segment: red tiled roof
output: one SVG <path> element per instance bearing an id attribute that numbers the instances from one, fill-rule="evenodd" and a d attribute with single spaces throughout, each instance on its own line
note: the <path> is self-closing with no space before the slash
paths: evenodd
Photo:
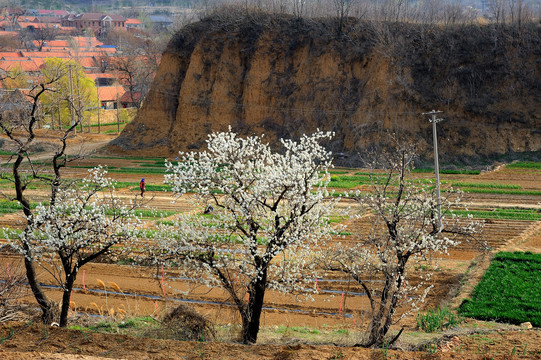
<path id="1" fill-rule="evenodd" d="M 123 94 L 123 96 L 118 100 L 121 102 L 126 103 L 130 103 L 139 101 L 141 99 L 141 95 L 143 95 L 139 92 L 133 92 L 133 97 L 131 92 L 128 91 Z"/>
<path id="2" fill-rule="evenodd" d="M 93 80 L 95 80 L 98 78 L 113 78 L 114 80 L 115 76 L 113 74 L 107 73 L 93 73 L 91 74 L 86 74 L 87 77 Z"/>
<path id="3" fill-rule="evenodd" d="M 116 53 L 117 51 L 117 49 L 115 48 L 99 48 L 99 52 L 104 53 Z"/>
<path id="4" fill-rule="evenodd" d="M 22 58 L 23 56 L 21 52 L 15 51 L 17 52 L 0 52 L 0 58 L 4 57 L 7 58 Z"/>
<path id="5" fill-rule="evenodd" d="M 137 25 L 141 24 L 141 21 L 137 19 L 133 19 L 129 18 L 131 19 L 126 19 L 125 23 L 126 25 L 131 24 Z"/>
<path id="6" fill-rule="evenodd" d="M 99 45 L 102 45 L 103 43 L 99 41 L 94 37 L 73 37 L 73 39 L 77 42 L 80 47 L 89 48 L 93 48 Z"/>
<path id="7" fill-rule="evenodd" d="M 98 67 L 98 65 L 96 61 L 93 57 L 79 57 L 77 60 L 78 63 L 82 66 L 86 68 L 89 68 Z"/>
<path id="8" fill-rule="evenodd" d="M 122 86 L 102 86 L 98 88 L 98 96 L 100 101 L 116 101 L 116 100 L 121 98 L 124 94 L 126 92 Z"/>
<path id="9" fill-rule="evenodd" d="M 11 37 L 19 35 L 18 34 L 18 32 L 14 31 L 0 31 L 0 36 L 6 37 L 11 36 Z"/>
<path id="10" fill-rule="evenodd" d="M 44 51 L 38 52 L 40 51 L 30 52 L 22 52 L 23 57 L 28 57 L 33 59 L 42 58 L 49 58 L 53 57 L 58 58 L 70 58 L 72 54 L 68 51 L 59 51 L 55 49 L 55 51 Z"/>
<path id="11" fill-rule="evenodd" d="M 102 56 L 104 53 L 100 51 L 87 51 L 85 48 L 85 51 L 80 51 L 74 52 L 74 55 L 81 57 L 87 57 L 98 56 Z"/>
<path id="12" fill-rule="evenodd" d="M 114 21 L 123 21 L 127 20 L 123 17 L 119 15 L 113 14 L 93 13 L 85 13 L 77 16 L 77 18 L 82 20 L 99 21 L 108 16 L 109 17 Z"/>
<path id="13" fill-rule="evenodd" d="M 43 16 L 41 17 L 36 17 L 37 22 L 44 23 L 55 23 L 59 24 L 61 23 L 61 19 L 57 17 Z"/>
<path id="14" fill-rule="evenodd" d="M 43 15 L 50 15 L 61 16 L 65 16 L 69 14 L 66 10 L 48 10 L 38 9 L 37 12 Z"/>
<path id="15" fill-rule="evenodd" d="M 35 72 L 41 71 L 40 70 L 40 66 L 44 63 L 39 61 L 31 60 L 19 60 L 17 61 L 0 61 L 0 69 L 3 69 L 5 71 L 10 71 L 10 70 L 15 68 L 19 68 L 24 71 Z"/>
<path id="16" fill-rule="evenodd" d="M 43 58 L 31 58 L 31 62 L 32 60 L 37 66 L 41 68 L 44 65 L 45 61 Z"/>
<path id="17" fill-rule="evenodd" d="M 46 46 L 49 47 L 69 47 L 69 42 L 65 40 L 48 40 L 50 41 L 46 41 Z"/>
<path id="18" fill-rule="evenodd" d="M 53 28 L 55 27 L 50 24 L 46 23 L 42 23 L 24 22 L 19 22 L 19 26 L 24 29 L 31 27 L 36 28 Z"/>

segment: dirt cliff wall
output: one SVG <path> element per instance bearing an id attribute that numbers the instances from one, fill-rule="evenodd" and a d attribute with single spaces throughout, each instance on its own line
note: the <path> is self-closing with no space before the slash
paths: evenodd
<path id="1" fill-rule="evenodd" d="M 448 160 L 465 156 L 480 157 L 511 152 L 537 151 L 541 149 L 541 39 L 539 26 L 529 25 L 520 29 L 485 26 L 438 27 L 425 25 L 365 23 L 350 19 L 341 36 L 337 36 L 333 19 L 305 20 L 288 17 L 222 15 L 187 26 L 174 36 L 165 52 L 148 98 L 137 117 L 111 146 L 124 152 L 173 156 L 181 151 L 202 149 L 209 132 L 231 128 L 242 134 L 265 134 L 270 142 L 282 137 L 295 137 L 319 128 L 336 131 L 336 136 L 327 146 L 334 151 L 354 154 L 388 141 L 388 133 L 399 134 L 417 142 L 428 159 L 432 155 L 432 126 L 420 113 L 436 109 L 444 111 L 438 130 L 441 157 Z"/>

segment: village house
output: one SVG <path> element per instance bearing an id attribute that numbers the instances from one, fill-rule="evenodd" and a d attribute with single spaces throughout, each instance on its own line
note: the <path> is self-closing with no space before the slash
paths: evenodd
<path id="1" fill-rule="evenodd" d="M 115 85 L 109 86 L 98 87 L 98 96 L 100 104 L 103 109 L 115 109 L 120 108 L 120 100 L 126 91 L 123 86 L 119 85 Z"/>
<path id="2" fill-rule="evenodd" d="M 68 15 L 62 18 L 61 25 L 65 27 L 69 27 L 77 29 L 92 29 L 97 36 L 109 30 L 116 29 L 125 29 L 126 18 L 119 15 L 111 15 L 100 13 L 82 13 L 84 14 L 72 15 Z"/>
<path id="3" fill-rule="evenodd" d="M 44 17 L 51 18 L 55 18 L 59 19 L 68 15 L 69 15 L 69 12 L 65 10 L 54 10 L 34 9 L 30 9 L 25 12 L 29 15 L 31 15 L 39 18 Z"/>

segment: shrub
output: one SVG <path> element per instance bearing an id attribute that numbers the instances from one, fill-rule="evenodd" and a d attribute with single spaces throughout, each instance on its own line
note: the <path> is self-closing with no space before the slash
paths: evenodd
<path id="1" fill-rule="evenodd" d="M 24 268 L 21 263 L 17 262 L 17 263 L 5 263 L 1 269 L 0 267 L 0 322 L 12 320 L 19 320 L 17 312 L 10 306 L 15 304 L 17 299 L 27 295 L 27 291 L 25 285 L 26 278 Z"/>
<path id="2" fill-rule="evenodd" d="M 426 332 L 432 332 L 444 330 L 454 327 L 461 323 L 464 320 L 460 316 L 450 311 L 449 308 L 445 307 L 446 308 L 433 310 L 428 310 L 422 313 L 417 313 L 417 324 L 418 328 Z"/>
<path id="3" fill-rule="evenodd" d="M 157 333 L 157 337 L 162 338 L 178 340 L 201 341 L 212 340 L 215 336 L 214 326 L 208 319 L 196 312 L 193 308 L 181 304 L 168 313 L 164 316 L 159 327 L 156 331 Z"/>

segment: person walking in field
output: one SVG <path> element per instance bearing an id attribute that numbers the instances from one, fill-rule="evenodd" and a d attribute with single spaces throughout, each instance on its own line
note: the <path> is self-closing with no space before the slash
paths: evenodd
<path id="1" fill-rule="evenodd" d="M 145 187 L 145 180 L 143 177 L 140 183 L 141 197 L 144 197 Z"/>

